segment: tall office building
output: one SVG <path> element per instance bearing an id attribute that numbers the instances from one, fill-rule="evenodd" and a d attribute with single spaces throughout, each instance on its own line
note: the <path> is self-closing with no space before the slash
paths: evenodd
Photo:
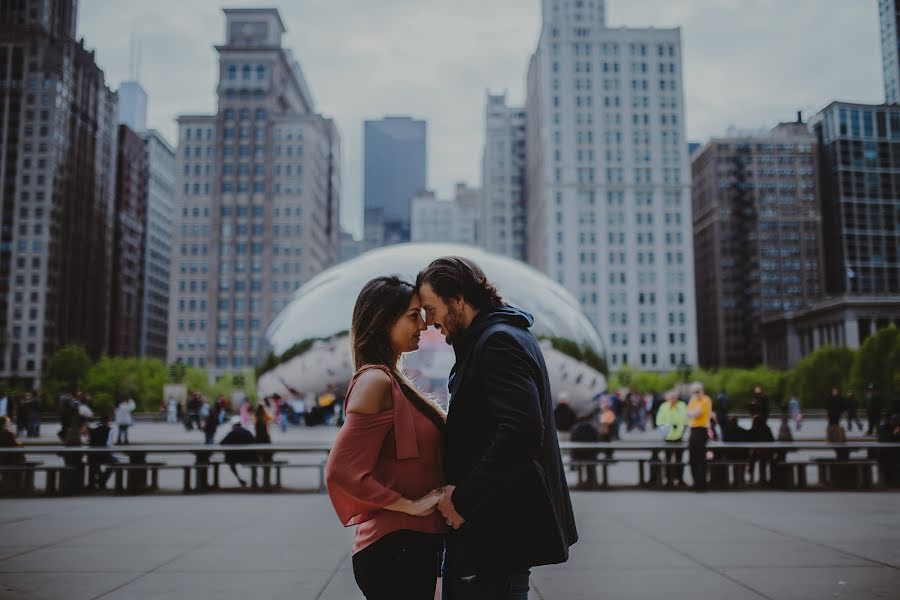
<path id="1" fill-rule="evenodd" d="M 818 183 L 821 207 L 824 266 L 824 293 L 820 301 L 808 307 L 766 320 L 763 325 L 766 363 L 782 367 L 792 367 L 802 358 L 822 346 L 830 345 L 857 348 L 880 328 L 894 324 L 900 326 L 900 178 L 900 105 L 867 105 L 833 101 L 810 120 L 818 150 Z"/>
<path id="2" fill-rule="evenodd" d="M 485 111 L 485 140 L 482 162 L 482 189 L 483 199 L 480 212 L 481 234 L 480 245 L 489 251 L 524 261 L 526 248 L 525 182 L 525 107 L 508 106 L 505 94 L 497 95 L 488 94 Z"/>
<path id="3" fill-rule="evenodd" d="M 175 171 L 175 152 L 166 139 L 157 130 L 144 131 L 145 152 L 147 167 L 146 217 L 144 227 L 144 255 L 139 355 L 166 360 L 167 356 L 169 293 L 174 213 Z"/>
<path id="4" fill-rule="evenodd" d="M 103 71 L 97 65 L 93 52 L 76 39 L 77 3 L 73 0 L 54 1 L 24 0 L 0 5 L 0 82 L 0 160 L 0 378 L 20 386 L 38 386 L 49 357 L 64 344 L 82 345 L 95 358 L 108 350 L 117 133 L 116 96 L 105 84 Z"/>
<path id="5" fill-rule="evenodd" d="M 118 88 L 119 122 L 139 136 L 142 142 L 143 178 L 142 234 L 140 256 L 131 259 L 139 264 L 139 313 L 136 324 L 129 324 L 128 331 L 133 331 L 137 341 L 137 354 L 162 360 L 167 358 L 169 279 L 172 241 L 175 164 L 175 152 L 159 131 L 146 129 L 148 96 L 138 81 L 125 81 Z M 129 228 L 131 221 L 122 219 L 120 214 L 118 226 Z M 123 291 L 114 287 L 114 298 L 121 297 Z M 117 273 L 118 281 L 124 281 L 121 273 Z M 132 350 L 114 353 L 133 354 Z M 134 169 L 133 165 L 126 165 L 126 169 Z M 117 198 L 117 205 L 123 202 L 121 198 Z"/>
<path id="6" fill-rule="evenodd" d="M 627 364 L 649 369 L 671 369 L 683 364 L 697 364 L 690 178 L 685 133 L 680 29 L 607 27 L 603 0 L 543 0 L 543 30 L 528 69 L 526 111 L 526 197 L 528 261 L 570 290 L 606 340 L 609 361 L 612 368 Z"/>
<path id="7" fill-rule="evenodd" d="M 117 91 L 119 103 L 119 122 L 126 125 L 133 131 L 139 134 L 143 134 L 146 129 L 146 119 L 148 103 L 148 97 L 146 92 L 138 81 L 131 80 L 123 82 L 119 87 Z"/>
<path id="8" fill-rule="evenodd" d="M 143 299 L 145 234 L 147 203 L 147 162 L 144 139 L 124 123 L 118 126 L 118 145 L 113 250 L 112 287 L 110 303 L 111 312 L 109 354 L 119 356 L 137 356 L 140 350 L 140 331 Z"/>
<path id="9" fill-rule="evenodd" d="M 479 245 L 480 223 L 481 191 L 476 188 L 472 188 L 463 183 L 456 183 L 455 196 L 451 199 L 438 199 L 433 191 L 427 191 L 417 194 L 412 201 L 411 242 L 440 242 L 473 245 Z"/>
<path id="10" fill-rule="evenodd" d="M 816 191 L 816 140 L 803 122 L 779 124 L 765 135 L 713 138 L 697 151 L 692 162 L 694 241 L 699 362 L 704 367 L 744 366 L 753 367 L 761 363 L 763 356 L 760 324 L 763 317 L 800 309 L 813 303 L 822 292 L 821 219 Z"/>
<path id="11" fill-rule="evenodd" d="M 259 343 L 265 328 L 301 284 L 336 262 L 339 254 L 340 153 L 338 132 L 333 121 L 316 114 L 311 93 L 298 63 L 282 45 L 283 23 L 276 9 L 226 9 L 226 43 L 215 47 L 219 54 L 218 109 L 215 115 L 183 115 L 178 119 L 179 137 L 176 164 L 176 221 L 169 312 L 169 360 L 208 368 L 212 377 L 253 366 L 261 347 Z"/>
<path id="12" fill-rule="evenodd" d="M 388 244 L 410 241 L 411 203 L 413 196 L 427 188 L 427 125 L 425 121 L 399 116 L 389 116 L 379 120 L 366 120 L 364 126 L 364 242 L 368 249 Z"/>
<path id="13" fill-rule="evenodd" d="M 880 28 L 882 51 L 882 64 L 886 103 L 900 103 L 900 13 L 898 9 L 897 0 L 878 0 L 879 4 Z"/>

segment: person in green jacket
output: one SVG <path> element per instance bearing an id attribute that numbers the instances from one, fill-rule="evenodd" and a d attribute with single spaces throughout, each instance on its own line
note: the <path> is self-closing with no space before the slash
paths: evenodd
<path id="1" fill-rule="evenodd" d="M 658 410 L 656 418 L 657 426 L 664 430 L 666 443 L 673 447 L 665 449 L 666 475 L 666 487 L 686 487 L 683 477 L 683 470 L 682 457 L 684 451 L 682 441 L 683 434 L 688 423 L 687 409 L 684 403 L 678 400 L 678 396 L 674 391 L 670 391 L 665 394 L 665 401 Z"/>

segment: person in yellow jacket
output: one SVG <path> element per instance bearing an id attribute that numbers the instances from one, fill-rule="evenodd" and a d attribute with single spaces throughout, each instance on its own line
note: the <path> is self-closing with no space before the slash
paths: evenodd
<path id="1" fill-rule="evenodd" d="M 682 438 L 688 422 L 687 408 L 684 403 L 679 401 L 677 393 L 673 390 L 665 394 L 665 401 L 658 410 L 656 417 L 656 425 L 665 431 L 664 438 L 667 444 L 673 447 L 665 449 L 666 475 L 666 486 L 671 487 L 675 486 L 684 487 L 682 458 L 683 454 Z"/>
<path id="2" fill-rule="evenodd" d="M 690 432 L 689 443 L 689 461 L 695 491 L 706 491 L 706 473 L 707 469 L 706 450 L 712 405 L 711 399 L 704 392 L 702 383 L 697 382 L 691 385 L 691 397 L 687 407 L 687 412 L 689 419 Z"/>

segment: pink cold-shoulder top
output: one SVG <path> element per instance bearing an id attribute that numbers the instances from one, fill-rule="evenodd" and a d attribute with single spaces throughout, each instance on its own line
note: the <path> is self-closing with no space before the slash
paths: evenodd
<path id="1" fill-rule="evenodd" d="M 391 377 L 393 408 L 376 414 L 348 413 L 331 451 L 326 466 L 326 479 L 329 496 L 340 521 L 346 526 L 357 526 L 352 552 L 355 554 L 387 534 L 401 529 L 440 534 L 446 532 L 446 524 L 438 511 L 426 516 L 414 516 L 383 508 L 403 498 L 415 500 L 444 484 L 442 464 L 440 430 L 408 400 L 388 367 L 380 365 L 365 365 L 355 373 L 346 395 L 348 400 L 358 376 L 369 369 L 381 369 Z"/>

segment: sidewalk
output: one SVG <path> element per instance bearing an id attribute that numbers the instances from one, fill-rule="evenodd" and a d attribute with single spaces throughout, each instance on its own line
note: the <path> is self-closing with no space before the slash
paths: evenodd
<path id="1" fill-rule="evenodd" d="M 573 493 L 580 538 L 567 564 L 534 569 L 531 598 L 546 600 L 644 599 L 750 599 L 893 598 L 900 587 L 900 494 L 826 493 L 821 494 L 755 493 L 660 494 L 649 492 Z M 276 495 L 222 494 L 199 497 L 170 496 L 15 500 L 0 501 L 0 598 L 7 600 L 54 600 L 162 598 L 173 600 L 276 598 L 362 600 L 353 580 L 349 551 L 353 532 L 340 526 L 325 495 Z"/>

